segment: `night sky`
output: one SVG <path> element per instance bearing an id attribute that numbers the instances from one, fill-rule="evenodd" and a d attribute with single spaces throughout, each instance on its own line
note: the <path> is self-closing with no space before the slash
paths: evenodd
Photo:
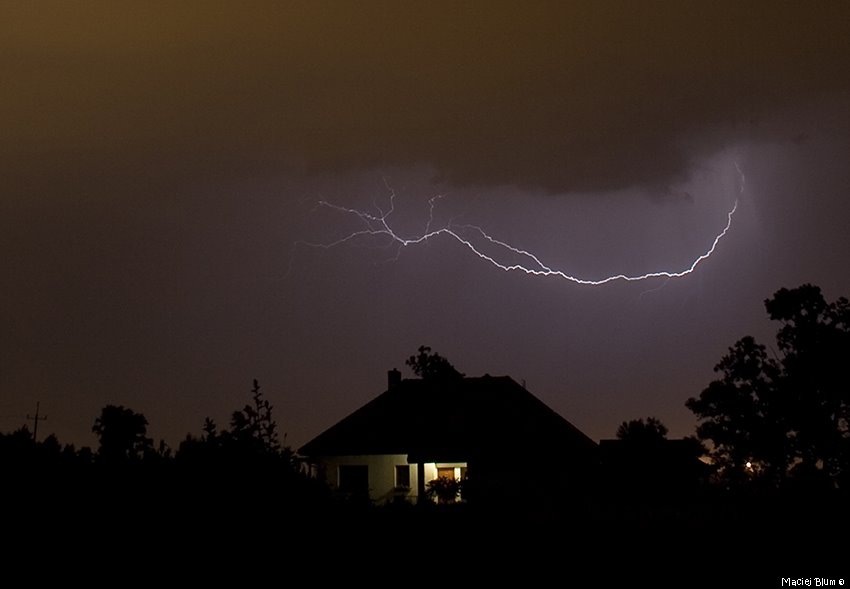
<path id="1" fill-rule="evenodd" d="M 49 419 L 39 430 L 80 445 L 95 444 L 90 425 L 106 403 L 125 405 L 148 416 L 149 434 L 174 446 L 209 415 L 222 424 L 250 398 L 251 379 L 258 378 L 290 445 L 300 445 L 386 389 L 386 370 L 398 367 L 424 343 L 469 375 L 510 375 L 594 439 L 611 438 L 621 420 L 657 415 L 676 437 L 693 434 L 696 421 L 683 404 L 711 382 L 713 365 L 740 336 L 751 334 L 768 344 L 775 331 L 762 305 L 778 288 L 817 283 L 829 300 L 850 295 L 850 4 L 754 2 L 303 2 L 56 3 L 0 2 L 0 432 L 18 428 L 39 400 Z M 432 227 L 470 223 L 568 273 L 587 279 L 686 268 L 710 247 L 740 195 L 732 226 L 711 256 L 686 277 L 591 286 L 497 269 L 446 235 L 399 250 L 382 237 L 356 239 L 327 250 L 298 243 L 331 243 L 364 228 L 355 216 L 317 205 L 321 200 L 379 215 L 393 193 L 392 227 L 405 238 L 422 234 L 429 219 L 429 200 L 436 196 Z"/>

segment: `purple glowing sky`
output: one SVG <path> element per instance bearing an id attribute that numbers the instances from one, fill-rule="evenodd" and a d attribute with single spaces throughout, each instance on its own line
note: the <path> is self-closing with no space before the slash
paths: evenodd
<path id="1" fill-rule="evenodd" d="M 695 422 L 683 401 L 700 393 L 725 349 L 746 333 L 768 342 L 773 332 L 761 302 L 779 288 L 818 283 L 829 299 L 849 294 L 850 138 L 850 6 L 833 2 L 816 7 L 733 2 L 634 6 L 629 3 L 321 3 L 117 3 L 7 2 L 0 5 L 0 63 L 6 82 L 0 97 L 0 271 L 0 431 L 15 429 L 39 399 L 50 420 L 41 427 L 68 443 L 93 444 L 90 426 L 104 403 L 124 404 L 148 416 L 152 435 L 175 445 L 209 415 L 222 422 L 249 398 L 251 379 L 259 379 L 291 444 L 298 445 L 384 390 L 387 371 L 426 343 L 468 374 L 509 374 L 593 438 L 612 437 L 620 421 L 655 414 L 678 436 L 692 434 Z M 736 163 L 747 179 L 732 226 L 712 255 L 686 277 L 592 286 L 501 270 L 447 237 L 397 251 L 381 240 L 356 240 L 328 250 L 293 245 L 300 241 L 329 243 L 363 227 L 356 218 L 317 204 L 321 201 L 372 212 L 395 190 L 394 231 L 421 235 L 429 216 L 429 200 L 440 194 L 433 222 L 478 225 L 494 237 L 534 253 L 549 266 L 587 279 L 687 268 L 723 228 L 740 186 Z"/>

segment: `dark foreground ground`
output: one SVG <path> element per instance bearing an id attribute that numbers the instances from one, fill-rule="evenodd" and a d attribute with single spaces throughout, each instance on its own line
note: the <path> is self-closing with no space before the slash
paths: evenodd
<path id="1" fill-rule="evenodd" d="M 57 479 L 32 484 L 6 480 L 4 484 L 5 561 L 37 575 L 101 580 L 112 586 L 234 585 L 249 586 L 272 581 L 279 586 L 347 583 L 370 579 L 376 586 L 499 582 L 499 585 L 585 587 L 634 586 L 719 587 L 781 587 L 783 579 L 808 580 L 813 587 L 824 578 L 850 582 L 850 506 L 845 495 L 762 497 L 714 496 L 665 501 L 569 497 L 553 504 L 450 505 L 375 507 L 347 504 L 312 495 L 289 496 L 269 485 L 227 486 L 225 481 L 141 485 L 113 479 L 82 485 Z"/>

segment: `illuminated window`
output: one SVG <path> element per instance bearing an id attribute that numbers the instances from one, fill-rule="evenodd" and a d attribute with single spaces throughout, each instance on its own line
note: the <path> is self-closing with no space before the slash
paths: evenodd
<path id="1" fill-rule="evenodd" d="M 410 488 L 410 465 L 397 465 L 395 468 L 395 486 L 399 488 Z"/>
<path id="2" fill-rule="evenodd" d="M 442 478 L 455 479 L 455 467 L 440 467 L 436 469 L 438 478 Z"/>

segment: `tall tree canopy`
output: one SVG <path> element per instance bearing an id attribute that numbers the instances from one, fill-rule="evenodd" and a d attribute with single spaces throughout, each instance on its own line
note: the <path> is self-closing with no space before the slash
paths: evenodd
<path id="1" fill-rule="evenodd" d="M 654 417 L 649 417 L 644 420 L 643 418 L 622 422 L 616 432 L 616 437 L 621 440 L 631 443 L 643 444 L 659 442 L 665 440 L 668 432 L 667 427 L 658 419 Z"/>
<path id="2" fill-rule="evenodd" d="M 100 416 L 95 420 L 92 430 L 97 436 L 99 440 L 98 456 L 105 462 L 121 462 L 142 459 L 146 454 L 153 451 L 153 441 L 147 437 L 147 430 L 148 422 L 144 415 L 122 406 L 106 405 L 102 410 Z"/>
<path id="3" fill-rule="evenodd" d="M 464 377 L 463 373 L 459 372 L 446 358 L 435 352 L 432 352 L 431 348 L 423 345 L 419 347 L 417 355 L 410 356 L 406 361 L 416 375 L 424 380 L 450 380 Z"/>
<path id="4" fill-rule="evenodd" d="M 781 322 L 776 338 L 777 351 L 769 355 L 766 347 L 748 335 L 735 343 L 714 369 L 720 375 L 698 397 L 689 399 L 685 405 L 699 418 L 698 436 L 713 443 L 712 455 L 729 482 L 737 482 L 754 478 L 779 486 L 789 478 L 808 481 L 819 480 L 835 487 L 847 483 L 850 472 L 850 305 L 845 297 L 828 304 L 818 287 L 806 284 L 794 289 L 780 289 L 764 304 L 771 319 Z"/>

